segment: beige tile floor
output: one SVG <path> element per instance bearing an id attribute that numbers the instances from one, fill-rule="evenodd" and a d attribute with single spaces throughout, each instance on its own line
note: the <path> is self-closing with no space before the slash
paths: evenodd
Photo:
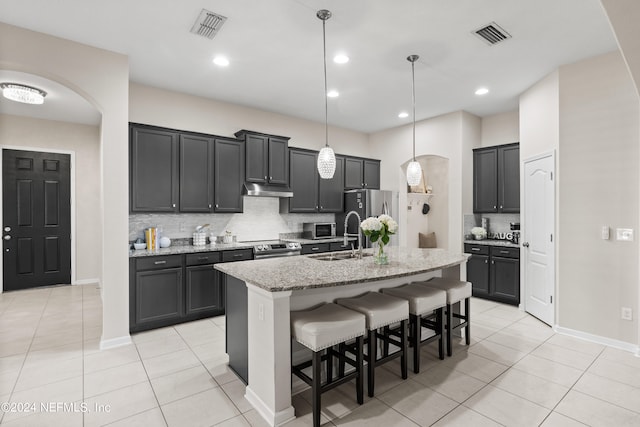
<path id="1" fill-rule="evenodd" d="M 244 386 L 226 367 L 227 358 L 224 352 L 224 317 L 208 319 L 133 335 L 134 345 L 103 351 L 98 349 L 101 330 L 101 300 L 95 285 L 67 286 L 0 294 L 0 402 L 9 402 L 13 411 L 0 412 L 2 426 L 210 426 L 262 426 L 266 424 L 243 398 Z M 453 358 L 437 360 L 435 345 L 422 349 L 422 372 L 403 381 L 398 377 L 399 365 L 395 361 L 376 370 L 376 398 L 366 398 L 362 406 L 355 404 L 353 384 L 346 384 L 323 395 L 323 422 L 329 426 L 545 426 L 640 426 L 640 359 L 626 352 L 556 334 L 550 328 L 515 308 L 474 298 L 472 302 L 472 345 L 468 348 L 456 342 Z M 307 426 L 311 424 L 310 392 L 306 391 L 292 397 L 298 418 L 288 426 Z"/>

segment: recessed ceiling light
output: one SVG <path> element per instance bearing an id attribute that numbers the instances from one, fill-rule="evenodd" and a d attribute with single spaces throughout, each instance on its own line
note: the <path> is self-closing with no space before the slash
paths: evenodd
<path id="1" fill-rule="evenodd" d="M 44 98 L 47 94 L 45 91 L 26 85 L 15 83 L 1 83 L 0 86 L 4 97 L 10 100 L 23 103 L 32 104 L 43 104 Z"/>
<path id="2" fill-rule="evenodd" d="M 217 56 L 213 59 L 213 63 L 219 66 L 224 67 L 228 66 L 229 65 L 229 61 L 226 57 L 222 56 Z"/>
<path id="3" fill-rule="evenodd" d="M 484 95 L 488 93 L 489 91 L 488 89 L 483 87 L 476 90 L 475 93 L 477 95 Z"/>
<path id="4" fill-rule="evenodd" d="M 399 118 L 405 118 L 409 116 L 409 114 L 408 113 L 403 111 L 404 112 L 400 112 L 398 115 Z"/>
<path id="5" fill-rule="evenodd" d="M 343 54 L 338 54 L 333 59 L 335 63 L 340 64 L 344 64 L 348 62 L 349 61 L 349 57 L 347 55 Z"/>
<path id="6" fill-rule="evenodd" d="M 328 97 L 333 98 L 334 98 L 339 96 L 339 92 L 336 90 L 330 90 L 327 94 Z"/>

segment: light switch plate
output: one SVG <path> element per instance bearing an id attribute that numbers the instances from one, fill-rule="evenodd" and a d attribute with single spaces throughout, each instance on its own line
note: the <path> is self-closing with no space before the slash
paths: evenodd
<path id="1" fill-rule="evenodd" d="M 610 236 L 610 230 L 609 226 L 602 226 L 601 231 L 601 238 L 604 240 L 609 240 Z"/>
<path id="2" fill-rule="evenodd" d="M 616 240 L 621 241 L 633 241 L 634 239 L 633 233 L 633 229 L 623 228 L 617 228 L 616 231 Z"/>

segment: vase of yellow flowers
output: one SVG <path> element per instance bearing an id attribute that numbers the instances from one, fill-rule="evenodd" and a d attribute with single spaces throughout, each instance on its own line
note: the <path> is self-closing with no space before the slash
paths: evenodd
<path id="1" fill-rule="evenodd" d="M 391 217 L 388 215 L 384 214 L 377 217 L 370 217 L 365 219 L 360 226 L 364 234 L 369 238 L 371 242 L 377 244 L 377 248 L 374 254 L 374 262 L 380 265 L 389 264 L 388 255 L 384 251 L 384 246 L 389 243 L 390 236 L 396 233 L 398 226 L 397 222 Z"/>

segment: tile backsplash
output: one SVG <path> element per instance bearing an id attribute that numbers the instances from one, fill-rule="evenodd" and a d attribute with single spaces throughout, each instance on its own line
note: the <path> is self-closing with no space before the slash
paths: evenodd
<path id="1" fill-rule="evenodd" d="M 282 233 L 301 233 L 304 222 L 335 222 L 335 214 L 302 214 L 280 213 L 280 199 L 272 197 L 252 197 L 244 196 L 244 212 L 236 214 L 191 214 L 187 213 L 173 214 L 129 214 L 129 240 L 133 241 L 139 238 L 143 238 L 145 228 L 152 227 L 158 227 L 161 231 L 161 235 L 173 238 L 190 238 L 197 225 L 209 224 L 209 231 L 221 236 L 227 230 L 237 237 L 237 241 L 264 240 L 277 240 Z"/>
<path id="2" fill-rule="evenodd" d="M 488 218 L 489 222 L 489 233 L 506 233 L 510 231 L 510 222 L 520 222 L 520 214 L 500 214 L 496 213 L 494 214 L 464 214 L 464 228 L 463 235 L 468 235 L 473 227 L 480 227 L 482 222 L 482 218 Z"/>

